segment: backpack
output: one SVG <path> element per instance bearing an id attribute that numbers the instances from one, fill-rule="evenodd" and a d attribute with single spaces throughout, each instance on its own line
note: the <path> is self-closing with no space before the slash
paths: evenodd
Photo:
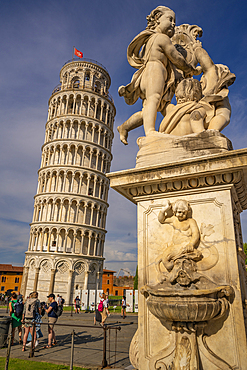
<path id="1" fill-rule="evenodd" d="M 99 305 L 98 306 L 98 310 L 99 312 L 103 312 L 103 301 L 100 301 Z"/>
<path id="2" fill-rule="evenodd" d="M 14 315 L 18 318 L 20 318 L 22 315 L 24 307 L 22 300 L 23 299 L 19 299 L 18 301 L 13 304 Z"/>
<path id="3" fill-rule="evenodd" d="M 66 302 L 65 301 L 62 297 L 61 303 L 62 305 Z"/>
<path id="4" fill-rule="evenodd" d="M 63 307 L 60 305 L 56 305 L 56 311 L 53 307 L 52 309 L 56 316 L 59 317 L 62 315 L 63 311 Z"/>
<path id="5" fill-rule="evenodd" d="M 60 304 L 57 308 L 57 311 L 56 312 L 54 311 L 56 313 L 57 317 L 60 317 L 62 315 L 63 311 L 63 308 Z"/>
<path id="6" fill-rule="evenodd" d="M 28 298 L 26 302 L 25 311 L 25 313 L 24 314 L 26 319 L 35 319 L 36 312 L 36 305 L 37 299 L 35 298 Z"/>

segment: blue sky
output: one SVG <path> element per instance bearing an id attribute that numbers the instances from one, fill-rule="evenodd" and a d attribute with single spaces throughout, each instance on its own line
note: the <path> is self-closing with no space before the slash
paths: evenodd
<path id="1" fill-rule="evenodd" d="M 133 113 L 141 108 L 141 101 L 132 106 L 127 106 L 117 92 L 118 87 L 129 82 L 134 71 L 127 63 L 126 50 L 131 40 L 146 27 L 146 16 L 158 5 L 166 5 L 175 11 L 177 25 L 184 23 L 200 25 L 204 32 L 201 41 L 215 63 L 226 64 L 237 77 L 236 82 L 230 88 L 230 100 L 232 108 L 231 124 L 222 132 L 232 141 L 234 149 L 246 147 L 247 121 L 246 73 L 247 49 L 247 1 L 209 0 L 202 2 L 191 0 L 156 1 L 150 0 L 93 0 L 89 1 L 81 0 L 48 0 L 37 1 L 0 0 L 0 32 L 1 36 L 0 79 L 0 121 L 1 129 L 0 142 L 1 154 L 0 167 L 1 171 L 0 194 L 0 263 L 23 264 L 29 237 L 29 226 L 33 211 L 33 197 L 36 193 L 37 183 L 37 172 L 40 166 L 41 149 L 44 139 L 45 125 L 47 117 L 47 103 L 53 89 L 59 82 L 59 73 L 63 64 L 72 57 L 73 44 L 87 57 L 96 60 L 104 65 L 109 71 L 112 81 L 110 92 L 114 99 L 117 112 L 115 123 L 115 133 L 111 171 L 115 171 L 135 167 L 135 157 L 138 150 L 136 138 L 143 135 L 143 128 L 130 132 L 129 144 L 126 148 L 119 140 L 116 128 Z M 137 259 L 136 226 L 136 207 L 111 189 L 109 196 L 109 208 L 107 222 L 107 236 L 105 246 L 106 267 L 117 271 L 121 268 L 128 268 L 134 273 Z M 244 241 L 247 241 L 247 215 L 243 212 L 242 223 Z"/>

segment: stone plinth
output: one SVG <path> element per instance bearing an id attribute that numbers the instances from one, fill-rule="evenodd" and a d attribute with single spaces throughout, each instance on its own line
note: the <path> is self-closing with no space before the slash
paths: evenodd
<path id="1" fill-rule="evenodd" d="M 177 136 L 155 132 L 147 137 L 142 137 L 138 138 L 137 142 L 139 146 L 139 150 L 137 154 L 136 163 L 136 168 L 145 167 L 155 164 L 163 164 L 200 156 L 207 156 L 216 153 L 222 153 L 233 149 L 231 141 L 217 130 L 207 130 L 198 134 L 196 133 L 184 136 Z"/>
<path id="2" fill-rule="evenodd" d="M 154 166 L 132 169 L 108 174 L 111 187 L 136 204 L 138 208 L 138 281 L 140 291 L 138 321 L 138 331 L 133 339 L 129 355 L 133 365 L 140 370 L 167 369 L 247 369 L 246 326 L 247 279 L 240 221 L 240 213 L 247 208 L 247 149 L 241 149 Z M 181 229 L 177 226 L 175 206 L 177 199 L 188 205 L 188 228 Z M 179 232 L 183 237 L 192 238 L 196 228 L 198 236 L 193 248 L 187 246 L 185 253 L 180 242 L 176 244 Z M 177 247 L 177 257 L 170 256 Z M 193 225 L 194 231 L 190 232 Z M 171 253 L 167 253 L 170 247 Z"/>

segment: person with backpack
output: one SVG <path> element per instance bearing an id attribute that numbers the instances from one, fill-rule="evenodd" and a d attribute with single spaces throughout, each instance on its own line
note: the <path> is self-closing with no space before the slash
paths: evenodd
<path id="1" fill-rule="evenodd" d="M 105 299 L 105 295 L 103 292 L 100 296 L 100 301 L 96 310 L 94 320 L 94 324 L 95 326 L 97 321 L 101 323 L 100 324 L 103 328 L 106 319 L 108 315 L 107 312 L 108 311 L 107 307 L 107 303 Z"/>
<path id="2" fill-rule="evenodd" d="M 75 307 L 75 313 L 78 313 L 79 315 L 80 309 L 80 305 L 81 301 L 79 297 L 80 296 L 76 296 L 75 301 L 74 299 Z"/>
<path id="3" fill-rule="evenodd" d="M 22 321 L 21 323 L 22 318 L 23 308 L 23 304 L 22 300 L 18 300 L 17 298 L 17 294 L 14 292 L 12 292 L 11 295 L 11 300 L 9 303 L 9 313 L 12 319 L 12 336 L 11 345 L 15 344 L 14 343 L 15 330 L 16 326 L 18 328 L 19 340 L 19 344 L 21 344 L 22 340 Z"/>
<path id="4" fill-rule="evenodd" d="M 23 311 L 22 322 L 23 322 L 25 327 L 25 331 L 23 339 L 23 346 L 22 351 L 25 351 L 26 347 L 27 340 L 29 332 L 31 332 L 31 335 L 34 335 L 34 346 L 36 342 L 36 331 L 35 329 L 33 334 L 33 328 L 32 326 L 34 321 L 37 314 L 41 315 L 41 306 L 40 302 L 38 298 L 38 292 L 32 292 L 25 302 Z"/>
<path id="5" fill-rule="evenodd" d="M 61 299 L 61 306 L 63 306 L 65 302 L 64 298 L 61 296 L 60 295 Z"/>
<path id="6" fill-rule="evenodd" d="M 49 307 L 46 306 L 45 310 L 48 315 L 48 345 L 47 345 L 43 348 L 50 348 L 55 345 L 57 344 L 57 343 L 54 330 L 54 326 L 57 320 L 58 316 L 57 314 L 58 308 L 59 307 L 55 299 L 55 295 L 52 293 L 47 296 L 47 299 L 48 297 L 50 303 Z"/>

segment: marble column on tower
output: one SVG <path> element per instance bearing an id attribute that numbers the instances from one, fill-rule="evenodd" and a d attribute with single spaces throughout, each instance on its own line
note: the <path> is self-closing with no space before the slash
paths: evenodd
<path id="1" fill-rule="evenodd" d="M 40 267 L 36 267 L 35 270 L 35 276 L 33 290 L 34 292 L 37 291 L 38 282 Z"/>
<path id="2" fill-rule="evenodd" d="M 90 272 L 88 269 L 86 272 L 85 270 L 85 275 L 84 286 L 84 290 L 87 290 L 88 286 L 88 277 Z"/>
<path id="3" fill-rule="evenodd" d="M 51 269 L 51 275 L 49 289 L 48 295 L 52 293 L 53 293 L 54 287 L 55 275 L 56 269 Z"/>
<path id="4" fill-rule="evenodd" d="M 24 270 L 22 282 L 20 293 L 25 297 L 27 282 L 28 277 L 29 267 L 25 266 L 27 267 L 24 267 Z"/>
<path id="5" fill-rule="evenodd" d="M 71 289 L 72 281 L 74 270 L 70 270 L 69 273 L 68 284 L 67 288 L 67 292 L 66 303 L 68 304 L 72 303 L 70 302 L 71 300 Z"/>

